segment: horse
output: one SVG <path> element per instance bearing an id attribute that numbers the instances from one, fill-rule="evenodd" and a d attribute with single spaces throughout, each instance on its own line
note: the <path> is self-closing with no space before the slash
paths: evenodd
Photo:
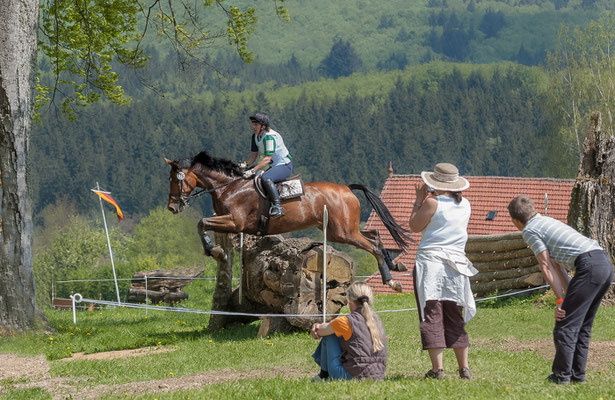
<path id="1" fill-rule="evenodd" d="M 268 221 L 267 232 L 260 232 L 259 220 L 262 213 L 259 209 L 259 195 L 252 179 L 244 179 L 242 175 L 244 170 L 237 164 L 229 160 L 214 157 L 203 151 L 193 157 L 172 161 L 165 158 L 166 163 L 171 166 L 168 210 L 175 214 L 182 211 L 195 197 L 204 194 L 211 194 L 215 216 L 203 218 L 198 222 L 198 231 L 206 255 L 213 255 L 214 245 L 206 232 L 210 230 L 221 233 L 278 234 L 301 230 L 315 226 L 322 230 L 324 209 L 326 204 L 328 213 L 327 235 L 326 239 L 333 242 L 349 244 L 369 252 L 376 258 L 383 282 L 400 293 L 402 288 L 400 283 L 391 279 L 389 270 L 400 271 L 406 270 L 403 264 L 394 265 L 380 238 L 378 230 L 360 231 L 360 202 L 351 190 L 361 190 L 384 224 L 400 248 L 405 248 L 410 240 L 409 231 L 398 224 L 382 201 L 364 186 L 359 184 L 344 185 L 327 182 L 313 182 L 304 184 L 304 194 L 300 197 L 283 202 L 285 216 Z M 194 193 L 197 187 L 203 190 Z M 222 249 L 217 246 L 219 255 Z"/>

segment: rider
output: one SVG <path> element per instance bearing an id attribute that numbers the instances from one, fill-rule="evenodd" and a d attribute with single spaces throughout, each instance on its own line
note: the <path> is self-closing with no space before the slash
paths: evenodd
<path id="1" fill-rule="evenodd" d="M 242 176 L 246 179 L 250 179 L 260 170 L 269 165 L 270 167 L 262 176 L 261 178 L 271 204 L 269 212 L 271 218 L 277 218 L 285 215 L 284 211 L 280 204 L 279 195 L 275 183 L 282 181 L 291 175 L 293 168 L 289 152 L 285 145 L 281 135 L 277 132 L 270 128 L 270 121 L 268 115 L 262 112 L 258 112 L 249 117 L 252 123 L 253 133 L 251 142 L 251 152 L 245 163 L 239 164 L 245 168 L 255 162 L 260 154 L 264 156 L 259 163 L 251 169 L 246 170 Z"/>

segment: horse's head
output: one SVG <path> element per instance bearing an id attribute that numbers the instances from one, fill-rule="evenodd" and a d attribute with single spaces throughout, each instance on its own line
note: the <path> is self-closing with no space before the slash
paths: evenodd
<path id="1" fill-rule="evenodd" d="M 175 214 L 182 211 L 184 207 L 189 205 L 190 194 L 193 191 L 197 184 L 197 178 L 194 172 L 191 171 L 190 164 L 182 162 L 186 160 L 174 161 L 165 158 L 165 160 L 171 167 L 170 176 L 169 178 L 170 186 L 168 210 Z"/>

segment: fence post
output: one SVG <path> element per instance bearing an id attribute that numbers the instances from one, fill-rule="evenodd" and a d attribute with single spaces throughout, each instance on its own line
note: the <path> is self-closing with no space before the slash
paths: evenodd
<path id="1" fill-rule="evenodd" d="M 326 321 L 327 307 L 327 300 L 326 291 L 327 279 L 326 275 L 327 265 L 327 231 L 328 217 L 328 213 L 326 205 L 324 205 L 323 216 L 323 277 L 323 323 L 327 322 Z"/>

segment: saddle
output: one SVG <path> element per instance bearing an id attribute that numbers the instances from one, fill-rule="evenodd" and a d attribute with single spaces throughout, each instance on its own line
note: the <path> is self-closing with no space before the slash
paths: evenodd
<path id="1" fill-rule="evenodd" d="M 268 230 L 268 224 L 270 219 L 269 214 L 270 202 L 262 185 L 261 174 L 258 174 L 254 179 L 254 185 L 256 190 L 259 195 L 258 213 L 259 217 L 257 231 L 257 235 L 266 235 Z M 276 183 L 276 187 L 278 191 L 281 203 L 302 196 L 304 193 L 304 186 L 299 174 L 284 180 Z"/>
<path id="2" fill-rule="evenodd" d="M 276 183 L 276 187 L 278 191 L 281 202 L 302 196 L 304 193 L 304 189 L 302 180 L 300 178 L 301 174 L 299 174 Z M 255 188 L 261 197 L 268 199 L 265 190 L 262 185 L 261 174 L 258 174 L 254 179 Z"/>

